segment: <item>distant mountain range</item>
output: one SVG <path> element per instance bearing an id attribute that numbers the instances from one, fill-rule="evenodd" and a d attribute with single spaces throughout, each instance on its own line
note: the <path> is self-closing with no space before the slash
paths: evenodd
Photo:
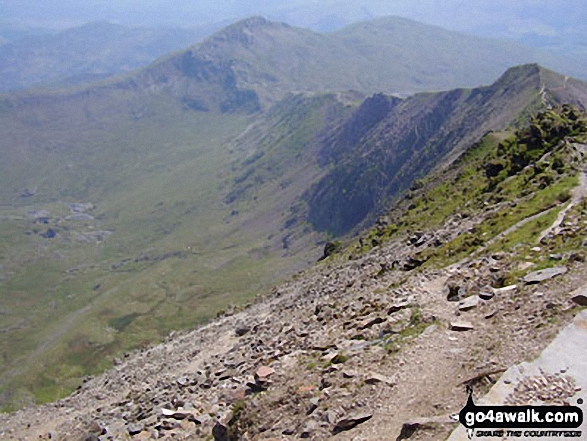
<path id="1" fill-rule="evenodd" d="M 132 28 L 105 22 L 94 22 L 54 34 L 34 35 L 4 41 L 0 46 L 0 92 L 4 92 L 38 86 L 49 87 L 59 87 L 90 82 L 127 72 L 150 63 L 158 57 L 171 51 L 185 48 L 212 32 L 215 28 L 181 29 L 164 29 Z"/>
<path id="2" fill-rule="evenodd" d="M 458 87 L 472 87 L 493 82 L 505 69 L 515 65 L 534 62 L 572 76 L 585 77 L 585 63 L 574 57 L 561 57 L 509 41 L 488 39 L 451 32 L 438 27 L 396 17 L 388 17 L 347 26 L 335 32 L 319 33 L 260 18 L 247 19 L 225 28 L 204 41 L 155 63 L 128 81 L 118 81 L 118 87 L 136 83 L 138 87 L 169 88 L 187 98 L 188 104 L 205 109 L 220 108 L 233 110 L 234 105 L 256 109 L 255 99 L 262 106 L 274 102 L 290 91 L 318 91 L 354 89 L 368 94 L 380 92 L 406 94 L 422 91 L 443 90 Z M 135 29 L 104 23 L 94 23 L 50 36 L 29 38 L 0 46 L 0 91 L 35 86 L 58 86 L 78 84 L 126 72 L 149 63 L 159 55 L 191 45 L 212 29 L 208 28 L 194 31 Z M 194 78 L 194 69 L 207 72 L 208 77 Z M 219 95 L 220 102 L 210 103 L 211 95 Z"/>

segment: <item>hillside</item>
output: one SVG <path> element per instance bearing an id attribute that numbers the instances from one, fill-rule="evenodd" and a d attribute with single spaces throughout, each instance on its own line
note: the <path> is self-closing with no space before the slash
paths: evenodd
<path id="1" fill-rule="evenodd" d="M 381 211 L 387 202 L 409 187 L 414 179 L 426 175 L 432 168 L 453 158 L 468 145 L 488 131 L 516 124 L 544 104 L 571 103 L 584 107 L 587 102 L 587 90 L 584 84 L 546 70 L 536 65 L 528 65 L 510 70 L 491 86 L 474 89 L 463 89 L 431 95 L 416 95 L 393 107 L 378 124 L 350 144 L 343 128 L 330 139 L 320 156 L 328 156 L 328 152 L 335 153 L 326 175 L 305 197 L 309 207 L 309 219 L 316 228 L 339 234 L 348 232 L 367 216 Z M 347 188 L 349 182 L 361 182 L 351 188 Z"/>
<path id="2" fill-rule="evenodd" d="M 51 35 L 31 36 L 8 42 L 0 47 L 0 93 L 38 86 L 49 87 L 61 87 L 87 83 L 128 72 L 151 63 L 157 58 L 172 51 L 185 48 L 212 32 L 213 29 L 164 29 L 130 28 L 105 22 L 94 22 Z"/>
<path id="3" fill-rule="evenodd" d="M 571 103 L 583 108 L 587 105 L 587 85 L 535 65 L 527 65 L 510 69 L 491 86 L 437 93 L 418 94 L 403 100 L 379 94 L 367 99 L 358 106 L 349 117 L 338 124 L 331 124 L 322 132 L 315 131 L 312 139 L 304 140 L 307 163 L 319 166 L 320 176 L 305 192 L 296 206 L 301 208 L 290 217 L 289 223 L 308 220 L 317 230 L 337 236 L 347 233 L 367 219 L 371 221 L 395 198 L 410 187 L 416 178 L 425 176 L 433 167 L 452 162 L 464 148 L 487 132 L 524 122 L 528 116 L 545 105 Z M 247 164 L 248 176 L 234 185 L 233 195 L 247 193 L 250 199 L 260 179 L 263 183 L 272 175 L 281 179 L 289 174 L 289 151 L 281 139 L 282 146 L 273 154 L 283 159 L 284 166 L 266 165 L 266 159 L 258 157 L 253 166 Z M 272 125 L 264 128 L 266 135 L 259 144 L 270 143 L 277 128 Z M 258 133 L 251 136 L 251 144 L 258 143 Z M 292 143 L 300 142 L 293 134 L 288 140 Z M 257 149 L 258 156 L 264 150 Z"/>
<path id="4" fill-rule="evenodd" d="M 463 148 L 459 159 L 449 166 L 428 176 L 369 231 L 320 263 L 273 289 L 272 294 L 235 314 L 229 314 L 197 330 L 169 337 L 164 344 L 132 353 L 105 374 L 86 380 L 75 394 L 56 403 L 0 417 L 0 435 L 7 439 L 149 439 L 213 439 L 217 441 L 299 437 L 314 439 L 446 439 L 455 426 L 448 416 L 459 411 L 466 401 L 465 385 L 472 385 L 479 396 L 510 366 L 534 358 L 585 305 L 585 250 L 587 116 L 577 109 L 567 105 L 540 112 L 517 130 L 489 133 Z M 574 402 L 585 384 L 576 382 L 582 373 L 568 367 L 558 371 L 543 370 L 536 376 L 521 375 L 510 388 L 509 403 L 538 398 L 547 403 Z"/>
<path id="5" fill-rule="evenodd" d="M 290 94 L 264 112 L 251 113 L 234 82 L 225 83 L 213 68 L 198 70 L 198 81 L 207 81 L 206 72 L 214 72 L 215 85 L 226 93 L 236 107 L 227 112 L 194 110 L 193 102 L 165 89 L 143 89 L 138 83 L 113 95 L 107 85 L 68 94 L 22 94 L 9 96 L 0 107 L 1 150 L 0 173 L 0 294 L 2 301 L 0 352 L 5 360 L 0 371 L 2 402 L 13 407 L 54 400 L 76 388 L 85 376 L 99 372 L 112 364 L 117 353 L 159 342 L 172 329 L 184 329 L 206 321 L 232 304 L 244 304 L 279 280 L 319 259 L 327 235 L 344 233 L 369 220 L 435 164 L 447 162 L 483 133 L 525 121 L 530 113 L 545 104 L 570 101 L 585 107 L 585 84 L 531 64 L 507 71 L 495 85 L 471 90 L 421 94 L 405 99 L 380 95 L 365 99 L 358 93 Z M 385 179 L 373 181 L 361 168 L 367 162 Z M 207 96 L 212 104 L 220 95 L 212 94 Z M 152 74 L 148 68 L 137 76 Z"/>
<path id="6" fill-rule="evenodd" d="M 521 121 L 544 104 L 568 102 L 585 105 L 585 84 L 532 65 L 508 71 L 496 84 L 482 88 L 420 94 L 404 99 L 379 94 L 364 101 L 363 92 L 420 90 L 478 78 L 470 69 L 488 66 L 476 53 L 488 54 L 475 46 L 465 70 L 455 70 L 438 82 L 402 83 L 393 70 L 397 35 L 413 38 L 415 44 L 466 45 L 462 36 L 395 18 L 350 27 L 331 34 L 319 34 L 257 18 L 236 23 L 188 50 L 175 53 L 125 77 L 66 91 L 22 92 L 0 96 L 0 304 L 0 356 L 0 401 L 6 410 L 58 399 L 77 387 L 85 376 L 97 373 L 112 365 L 118 353 L 160 342 L 169 332 L 207 322 L 219 311 L 243 305 L 281 279 L 319 259 L 325 240 L 358 228 L 436 164 L 446 162 L 487 130 L 497 130 Z M 499 42 L 499 54 L 491 64 L 508 63 L 511 53 Z M 434 55 L 455 53 L 437 46 Z M 320 89 L 354 89 L 359 92 L 324 91 Z M 347 60 L 362 60 L 353 67 Z"/>
<path id="7" fill-rule="evenodd" d="M 557 70 L 567 65 L 567 59 L 560 59 L 514 43 L 480 38 L 447 31 L 440 28 L 397 17 L 390 17 L 351 25 L 330 33 L 317 33 L 260 18 L 251 18 L 232 25 L 199 44 L 153 66 L 139 81 L 184 91 L 186 85 L 179 86 L 176 80 L 190 75 L 190 69 L 202 65 L 210 69 L 233 72 L 238 90 L 254 91 L 262 106 L 277 101 L 290 92 L 316 92 L 354 90 L 367 94 L 380 92 L 406 94 L 422 91 L 445 90 L 491 83 L 509 67 L 530 62 L 540 62 Z M 578 66 L 567 74 L 583 75 L 583 69 Z M 204 82 L 206 78 L 194 78 Z"/>

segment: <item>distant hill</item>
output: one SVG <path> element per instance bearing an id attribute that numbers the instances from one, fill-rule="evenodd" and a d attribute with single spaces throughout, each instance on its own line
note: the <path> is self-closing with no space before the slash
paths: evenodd
<path id="1" fill-rule="evenodd" d="M 382 18 L 345 27 L 335 32 L 322 34 L 254 17 L 229 26 L 190 48 L 172 54 L 124 78 L 113 80 L 99 86 L 89 86 L 84 94 L 116 94 L 128 90 L 152 93 L 163 92 L 181 100 L 185 106 L 199 111 L 254 112 L 278 101 L 290 92 L 314 92 L 354 90 L 367 94 L 380 92 L 405 95 L 421 91 L 445 90 L 460 87 L 470 87 L 492 83 L 508 67 L 531 62 L 539 62 L 571 76 L 584 73 L 580 64 L 573 66 L 573 60 L 563 59 L 511 42 L 468 36 L 399 17 Z M 6 82 L 32 82 L 37 75 L 45 76 L 44 81 L 68 83 L 85 81 L 93 75 L 105 76 L 137 66 L 163 50 L 162 41 L 166 41 L 167 47 L 180 44 L 187 37 L 179 31 L 174 40 L 157 34 L 146 37 L 139 31 L 102 23 L 90 25 L 48 39 L 46 52 L 55 44 L 63 46 L 65 40 L 79 43 L 70 45 L 75 53 L 58 51 L 54 59 L 42 52 L 37 58 L 24 47 L 25 56 L 16 51 L 13 57 L 1 55 L 10 52 L 12 45 L 0 47 L 0 59 L 7 60 L 4 69 Z M 136 45 L 136 40 L 150 39 L 153 43 Z M 88 48 L 88 40 L 104 49 Z M 29 77 L 26 69 L 32 69 Z"/>
<path id="2" fill-rule="evenodd" d="M 290 92 L 316 92 L 346 90 L 355 90 L 368 94 L 379 92 L 409 94 L 420 91 L 443 90 L 459 87 L 468 87 L 492 83 L 503 71 L 512 66 L 532 62 L 541 62 L 556 69 L 563 61 L 518 44 L 464 35 L 410 20 L 396 17 L 383 18 L 348 26 L 336 32 L 321 34 L 256 17 L 245 20 L 228 27 L 199 44 L 155 64 L 132 79 L 143 87 L 166 89 L 189 99 L 196 108 L 214 108 L 218 106 L 211 103 L 208 88 L 218 78 L 218 73 L 222 72 L 225 99 L 230 99 L 236 90 L 240 91 L 236 102 L 247 101 L 246 107 L 257 101 L 262 107 L 275 102 Z M 584 72 L 577 66 L 574 72 Z"/>
<path id="3" fill-rule="evenodd" d="M 33 35 L 6 41 L 0 48 L 0 92 L 4 92 L 36 86 L 61 86 L 85 83 L 127 72 L 150 63 L 158 57 L 171 51 L 185 48 L 212 32 L 214 28 L 188 29 L 165 29 L 131 28 L 106 22 L 95 22 L 50 35 Z"/>

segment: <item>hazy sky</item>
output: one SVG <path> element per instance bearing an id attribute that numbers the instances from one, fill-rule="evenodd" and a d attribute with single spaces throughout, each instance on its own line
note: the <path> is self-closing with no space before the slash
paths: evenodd
<path id="1" fill-rule="evenodd" d="M 279 2 L 269 0 L 153 0 L 0 0 L 0 22 L 22 25 L 60 28 L 83 24 L 88 21 L 105 20 L 128 25 L 196 26 L 233 20 L 252 15 L 260 15 L 298 25 L 324 30 L 350 22 L 383 15 L 399 15 L 457 30 L 496 36 L 513 37 L 528 35 L 548 37 L 570 35 L 585 31 L 587 19 L 587 0 L 451 0 L 313 0 L 291 0 Z"/>

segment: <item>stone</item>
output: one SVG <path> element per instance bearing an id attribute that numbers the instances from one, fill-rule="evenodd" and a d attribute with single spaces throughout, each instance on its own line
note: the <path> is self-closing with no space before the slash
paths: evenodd
<path id="1" fill-rule="evenodd" d="M 192 411 L 186 410 L 181 408 L 176 410 L 171 410 L 164 408 L 161 409 L 161 414 L 166 417 L 172 418 L 177 420 L 181 420 L 186 419 L 195 420 L 195 417 Z"/>
<path id="2" fill-rule="evenodd" d="M 498 310 L 494 308 L 495 309 L 493 309 L 484 315 L 485 320 L 486 319 L 490 319 L 494 317 L 498 312 Z"/>
<path id="3" fill-rule="evenodd" d="M 568 260 L 570 261 L 568 262 L 585 262 L 586 258 L 586 255 L 584 251 L 580 251 L 576 252 L 572 252 L 569 256 Z"/>
<path id="4" fill-rule="evenodd" d="M 517 285 L 513 284 L 515 285 L 510 285 L 505 287 L 497 288 L 493 288 L 493 291 L 495 295 L 502 294 L 512 292 L 516 290 L 517 290 Z"/>
<path id="5" fill-rule="evenodd" d="M 268 366 L 260 366 L 255 373 L 255 378 L 258 380 L 263 381 L 275 373 L 274 369 Z"/>
<path id="6" fill-rule="evenodd" d="M 533 272 L 525 276 L 522 280 L 527 284 L 535 284 L 543 282 L 564 274 L 568 271 L 567 267 L 563 266 L 557 267 L 549 268 Z"/>
<path id="7" fill-rule="evenodd" d="M 318 424 L 316 421 L 310 420 L 305 425 L 301 432 L 300 437 L 301 438 L 310 438 L 314 432 L 318 429 Z"/>
<path id="8" fill-rule="evenodd" d="M 357 372 L 352 370 L 344 369 L 341 373 L 343 377 L 344 378 L 348 379 L 353 378 L 357 376 Z"/>
<path id="9" fill-rule="evenodd" d="M 572 301 L 580 306 L 587 306 L 587 295 L 586 295 L 582 293 L 580 294 L 578 294 L 571 298 Z"/>
<path id="10" fill-rule="evenodd" d="M 404 271 L 410 271 L 421 266 L 424 262 L 425 264 L 425 260 L 421 260 L 412 256 L 409 256 L 403 266 Z"/>
<path id="11" fill-rule="evenodd" d="M 243 324 L 239 324 L 235 329 L 235 334 L 240 337 L 246 335 L 252 329 L 248 326 Z"/>
<path id="12" fill-rule="evenodd" d="M 346 416 L 342 419 L 338 420 L 333 429 L 333 433 L 335 434 L 352 429 L 358 425 L 363 423 L 371 419 L 373 415 L 370 413 L 359 413 Z"/>
<path id="13" fill-rule="evenodd" d="M 467 290 L 466 286 L 461 284 L 453 283 L 448 283 L 447 286 L 448 291 L 447 296 L 447 301 L 454 302 L 459 301 L 466 296 Z"/>
<path id="14" fill-rule="evenodd" d="M 217 421 L 212 430 L 212 434 L 214 441 L 230 441 L 228 427 L 220 422 L 218 421 Z"/>
<path id="15" fill-rule="evenodd" d="M 190 386 L 190 381 L 188 377 L 186 376 L 181 376 L 176 379 L 176 383 L 181 387 L 187 387 L 189 384 Z"/>
<path id="16" fill-rule="evenodd" d="M 389 386 L 393 386 L 397 383 L 396 382 L 394 378 L 387 377 L 383 375 L 376 373 L 373 372 L 366 375 L 364 381 L 367 384 L 371 384 L 371 385 L 379 383 L 383 383 L 388 385 Z"/>
<path id="17" fill-rule="evenodd" d="M 473 330 L 474 328 L 473 324 L 469 322 L 463 321 L 459 322 L 451 322 L 449 326 L 449 329 L 453 331 L 466 331 Z"/>
<path id="18" fill-rule="evenodd" d="M 144 424 L 140 422 L 135 422 L 137 423 L 131 423 L 127 425 L 127 429 L 129 434 L 132 436 L 136 435 L 140 433 L 144 430 Z"/>
<path id="19" fill-rule="evenodd" d="M 461 311 L 467 311 L 477 307 L 479 305 L 480 301 L 480 297 L 476 295 L 474 295 L 464 299 L 464 300 L 459 303 L 459 305 L 458 309 Z"/>
<path id="20" fill-rule="evenodd" d="M 94 434 L 99 436 L 101 435 L 105 435 L 106 433 L 106 429 L 101 427 L 101 426 L 98 422 L 94 421 L 88 426 L 88 429 L 87 429 L 90 434 Z"/>
<path id="21" fill-rule="evenodd" d="M 364 321 L 359 325 L 358 329 L 363 330 L 367 329 L 377 324 L 383 323 L 385 321 L 383 318 L 379 317 L 374 317 L 376 318 L 370 318 Z"/>
<path id="22" fill-rule="evenodd" d="M 344 363 L 345 360 L 346 362 L 346 357 L 344 354 L 337 352 L 334 352 L 327 354 L 321 358 L 327 363 L 337 364 Z"/>
<path id="23" fill-rule="evenodd" d="M 411 421 L 405 422 L 402 426 L 401 432 L 396 439 L 396 441 L 399 441 L 410 438 L 419 430 L 428 428 L 432 428 L 438 425 L 451 424 L 458 424 L 458 419 L 456 420 L 447 415 L 448 416 L 441 416 L 425 418 L 418 418 Z"/>
<path id="24" fill-rule="evenodd" d="M 388 315 L 390 315 L 401 310 L 406 308 L 410 306 L 410 303 L 406 301 L 404 302 L 398 303 L 391 306 L 388 310 Z"/>
<path id="25" fill-rule="evenodd" d="M 493 291 L 485 290 L 483 290 L 478 294 L 479 298 L 486 301 L 491 299 L 494 298 L 495 294 Z"/>

